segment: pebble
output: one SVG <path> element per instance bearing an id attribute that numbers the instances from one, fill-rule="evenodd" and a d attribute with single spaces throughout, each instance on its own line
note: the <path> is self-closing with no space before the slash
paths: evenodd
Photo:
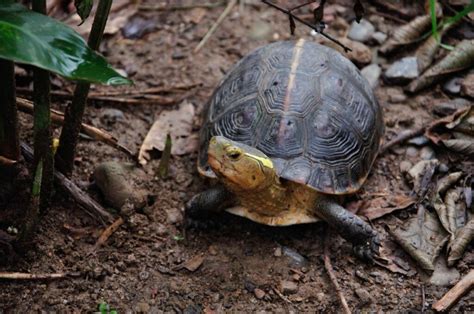
<path id="1" fill-rule="evenodd" d="M 443 91 L 447 92 L 447 93 L 456 95 L 460 93 L 461 89 L 462 78 L 458 77 L 454 77 L 448 80 L 442 85 Z"/>
<path id="2" fill-rule="evenodd" d="M 414 165 L 410 162 L 405 160 L 401 162 L 400 163 L 400 172 L 403 173 L 408 173 L 408 172 L 413 166 Z"/>
<path id="3" fill-rule="evenodd" d="M 284 294 L 293 294 L 297 292 L 298 291 L 298 287 L 296 283 L 292 281 L 281 280 L 283 281 L 280 282 L 280 291 Z"/>
<path id="4" fill-rule="evenodd" d="M 373 302 L 372 298 L 369 292 L 366 290 L 362 288 L 360 288 L 355 290 L 355 294 L 360 298 L 362 303 L 365 304 L 369 304 Z"/>
<path id="5" fill-rule="evenodd" d="M 372 35 L 372 39 L 376 41 L 379 44 L 383 44 L 386 40 L 388 36 L 385 33 L 381 32 L 376 32 Z"/>
<path id="6" fill-rule="evenodd" d="M 326 297 L 326 295 L 322 292 L 316 294 L 316 299 L 317 297 L 318 302 L 323 302 Z"/>
<path id="7" fill-rule="evenodd" d="M 282 251 L 281 247 L 277 247 L 274 252 L 274 256 L 277 257 L 281 257 L 282 255 Z"/>
<path id="8" fill-rule="evenodd" d="M 365 273 L 360 270 L 356 270 L 355 273 L 356 277 L 357 277 L 365 281 L 370 281 L 366 273 Z"/>
<path id="9" fill-rule="evenodd" d="M 348 37 L 349 38 L 356 41 L 362 42 L 366 42 L 370 40 L 375 32 L 375 27 L 368 21 L 364 19 L 362 19 L 359 24 L 355 21 L 353 21 L 349 30 Z"/>
<path id="10" fill-rule="evenodd" d="M 444 163 L 440 164 L 438 169 L 440 173 L 447 173 L 449 171 L 449 167 Z"/>
<path id="11" fill-rule="evenodd" d="M 181 213 L 178 209 L 174 208 L 171 208 L 166 210 L 167 218 L 167 222 L 171 224 L 176 224 L 182 221 L 182 215 Z"/>
<path id="12" fill-rule="evenodd" d="M 413 138 L 408 141 L 409 144 L 412 144 L 418 146 L 423 146 L 429 143 L 429 139 L 427 137 L 423 136 L 419 136 L 414 138 Z"/>
<path id="13" fill-rule="evenodd" d="M 290 248 L 286 247 L 282 247 L 282 251 L 283 255 L 284 255 L 291 258 L 292 259 L 292 263 L 291 261 L 290 266 L 297 267 L 302 267 L 306 265 L 308 263 L 307 262 L 306 258 L 294 250 Z"/>
<path id="14" fill-rule="evenodd" d="M 361 69 L 361 73 L 367 80 L 372 88 L 373 89 L 375 89 L 378 84 L 379 79 L 382 72 L 380 66 L 377 64 L 371 64 Z"/>
<path id="15" fill-rule="evenodd" d="M 122 121 L 125 120 L 125 116 L 122 110 L 111 108 L 107 108 L 102 110 L 100 114 L 100 118 L 102 122 L 109 125 L 114 124 L 118 121 Z"/>
<path id="16" fill-rule="evenodd" d="M 391 89 L 388 95 L 388 101 L 393 104 L 402 103 L 406 101 L 407 100 L 407 96 L 402 92 L 397 89 Z"/>
<path id="17" fill-rule="evenodd" d="M 418 149 L 412 146 L 409 146 L 406 150 L 406 155 L 409 157 L 416 157 L 418 154 Z"/>
<path id="18" fill-rule="evenodd" d="M 436 158 L 435 151 L 431 148 L 432 147 L 426 146 L 422 148 L 420 152 L 420 157 L 424 160 L 430 160 Z"/>
<path id="19" fill-rule="evenodd" d="M 266 293 L 262 290 L 258 288 L 255 288 L 254 290 L 254 294 L 256 298 L 260 300 L 260 299 L 264 298 L 265 294 Z"/>
<path id="20" fill-rule="evenodd" d="M 150 273 L 147 271 L 144 270 L 140 272 L 139 275 L 140 280 L 144 280 L 143 281 L 149 278 L 150 277 Z"/>
<path id="21" fill-rule="evenodd" d="M 416 57 L 405 57 L 395 62 L 389 67 L 385 73 L 385 78 L 391 82 L 402 84 L 407 82 L 418 77 L 419 75 L 418 66 Z"/>

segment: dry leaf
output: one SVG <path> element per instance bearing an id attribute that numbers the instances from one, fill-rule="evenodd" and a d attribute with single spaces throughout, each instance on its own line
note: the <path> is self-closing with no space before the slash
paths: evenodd
<path id="1" fill-rule="evenodd" d="M 424 196 L 428 189 L 429 184 L 433 181 L 431 179 L 433 175 L 439 164 L 439 162 L 436 158 L 431 160 L 423 160 L 419 162 L 408 171 L 408 174 L 412 180 L 413 184 L 413 190 L 416 195 L 421 198 Z"/>
<path id="2" fill-rule="evenodd" d="M 454 240 L 448 244 L 448 265 L 451 266 L 455 264 L 462 257 L 465 250 L 470 242 L 474 240 L 474 217 L 471 217 L 467 224 L 456 232 Z"/>
<path id="3" fill-rule="evenodd" d="M 389 230 L 390 233 L 396 241 L 414 260 L 418 262 L 423 269 L 430 271 L 434 271 L 434 262 L 448 239 L 448 235 L 439 222 L 435 214 L 428 212 L 424 207 L 420 206 L 417 215 L 409 219 L 402 225 L 397 227 L 393 230 Z"/>
<path id="4" fill-rule="evenodd" d="M 204 255 L 196 255 L 196 256 L 188 260 L 182 264 L 182 267 L 192 272 L 196 271 L 202 264 L 203 263 L 205 258 Z"/>
<path id="5" fill-rule="evenodd" d="M 474 40 L 463 40 L 444 58 L 432 67 L 430 68 L 417 79 L 408 85 L 407 90 L 408 91 L 413 93 L 429 86 L 435 82 L 447 76 L 448 75 L 474 66 Z"/>
<path id="6" fill-rule="evenodd" d="M 184 101 L 177 110 L 165 110 L 161 112 L 146 136 L 139 152 L 139 162 L 144 165 L 151 158 L 149 152 L 155 149 L 160 151 L 164 151 L 167 134 L 170 134 L 172 142 L 171 155 L 184 155 L 196 151 L 198 144 L 198 135 L 193 132 L 193 120 L 195 113 L 193 105 L 188 102 Z"/>
<path id="7" fill-rule="evenodd" d="M 376 219 L 398 210 L 405 209 L 409 207 L 415 203 L 415 200 L 413 198 L 402 195 L 394 195 L 396 196 L 382 197 L 377 198 L 370 200 L 360 211 L 359 209 L 358 215 L 364 216 L 371 220 Z"/>

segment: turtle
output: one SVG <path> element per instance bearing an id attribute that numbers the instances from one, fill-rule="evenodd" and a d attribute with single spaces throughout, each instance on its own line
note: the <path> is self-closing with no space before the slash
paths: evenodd
<path id="1" fill-rule="evenodd" d="M 200 133 L 198 160 L 198 172 L 216 183 L 206 190 L 192 197 L 185 206 L 185 218 L 190 221 L 205 221 L 215 213 L 225 211 L 271 226 L 284 226 L 315 222 L 323 219 L 344 238 L 352 242 L 355 255 L 365 260 L 372 260 L 379 250 L 380 242 L 377 232 L 365 221 L 342 206 L 343 195 L 356 193 L 364 183 L 377 155 L 384 129 L 382 110 L 368 82 L 351 62 L 334 49 L 303 39 L 295 41 L 280 41 L 258 48 L 244 57 L 228 72 L 215 90 L 204 112 L 203 124 Z"/>

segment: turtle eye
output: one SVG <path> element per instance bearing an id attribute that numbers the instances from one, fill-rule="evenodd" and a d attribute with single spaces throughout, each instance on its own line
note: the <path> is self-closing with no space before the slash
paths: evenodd
<path id="1" fill-rule="evenodd" d="M 241 153 L 240 149 L 233 147 L 229 147 L 226 152 L 227 157 L 228 157 L 232 160 L 237 160 L 241 158 L 242 154 L 242 151 Z"/>

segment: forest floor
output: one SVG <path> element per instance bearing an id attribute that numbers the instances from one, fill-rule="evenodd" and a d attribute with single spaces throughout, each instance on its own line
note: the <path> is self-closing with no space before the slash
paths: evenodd
<path id="1" fill-rule="evenodd" d="M 194 313 L 235 312 L 340 312 L 339 300 L 324 268 L 323 254 L 324 242 L 329 241 L 331 259 L 337 278 L 350 307 L 353 311 L 425 311 L 447 292 L 453 282 L 438 285 L 399 247 L 393 243 L 386 227 L 399 224 L 416 215 L 416 205 L 373 220 L 373 225 L 386 243 L 390 243 L 395 256 L 405 273 L 393 272 L 382 266 L 365 264 L 354 257 L 350 244 L 320 223 L 277 228 L 263 226 L 229 214 L 220 215 L 217 228 L 184 230 L 182 210 L 186 201 L 207 187 L 207 182 L 198 176 L 196 165 L 197 150 L 189 154 L 172 156 L 168 178 L 162 179 L 155 173 L 160 159 L 153 159 L 133 176 L 134 186 L 147 191 L 149 203 L 145 209 L 132 214 L 101 248 L 90 253 L 103 226 L 95 219 L 85 214 L 73 200 L 60 190 L 56 193 L 52 207 L 41 219 L 33 248 L 14 262 L 1 266 L 0 270 L 34 273 L 80 272 L 82 277 L 47 281 L 0 281 L 0 312 L 26 312 L 40 310 L 63 312 L 92 312 L 103 301 L 119 311 L 149 312 L 158 311 Z M 253 5 L 236 6 L 200 51 L 192 52 L 225 7 L 183 10 L 140 10 L 127 20 L 140 18 L 154 26 L 139 39 L 126 39 L 120 29 L 106 36 L 100 50 L 113 66 L 126 72 L 135 82 L 134 86 L 119 89 L 137 91 L 160 86 L 168 87 L 190 85 L 191 89 L 169 95 L 190 102 L 195 110 L 192 132 L 197 134 L 201 122 L 200 113 L 223 75 L 242 57 L 255 48 L 276 40 L 298 38 L 327 43 L 304 26 L 297 25 L 295 37 L 289 36 L 288 17 L 256 1 Z M 409 196 L 413 189 L 399 167 L 404 160 L 413 165 L 432 153 L 452 171 L 466 168 L 463 163 L 442 149 L 425 142 L 425 147 L 409 144 L 394 147 L 378 157 L 366 183 L 359 193 L 345 200 L 345 206 L 368 206 L 395 196 Z M 110 132 L 126 147 L 137 153 L 155 119 L 164 111 L 175 110 L 180 104 L 160 105 L 93 101 L 86 111 L 85 122 Z M 393 86 L 380 79 L 375 92 L 384 113 L 386 142 L 405 130 L 418 128 L 437 118 L 433 112 L 434 105 L 453 100 L 437 86 L 415 95 L 406 95 L 400 86 Z M 103 203 L 100 194 L 88 185 L 95 166 L 104 161 L 130 161 L 123 153 L 99 142 L 81 138 L 78 150 L 73 181 Z M 330 1 L 327 11 L 329 30 L 339 37 L 344 37 L 353 18 L 351 1 Z M 365 18 L 385 33 L 400 24 L 375 12 L 372 6 Z M 458 279 L 474 267 L 474 251 L 472 243 L 455 269 Z M 452 309 L 457 312 L 474 312 L 474 290 Z M 24 138 L 31 137 L 31 117 L 22 113 L 21 121 Z M 373 57 L 368 62 L 377 62 L 386 70 L 392 59 Z M 94 86 L 93 92 L 107 93 L 117 90 L 112 87 Z M 71 90 L 71 84 L 55 78 L 55 84 L 63 90 Z M 55 101 L 55 107 L 63 111 L 68 101 Z M 19 195 L 11 204 L 20 205 L 25 196 Z M 369 45 L 374 55 L 378 45 Z M 120 14 L 129 14 L 126 7 Z M 143 3 L 153 5 L 155 0 Z"/>

